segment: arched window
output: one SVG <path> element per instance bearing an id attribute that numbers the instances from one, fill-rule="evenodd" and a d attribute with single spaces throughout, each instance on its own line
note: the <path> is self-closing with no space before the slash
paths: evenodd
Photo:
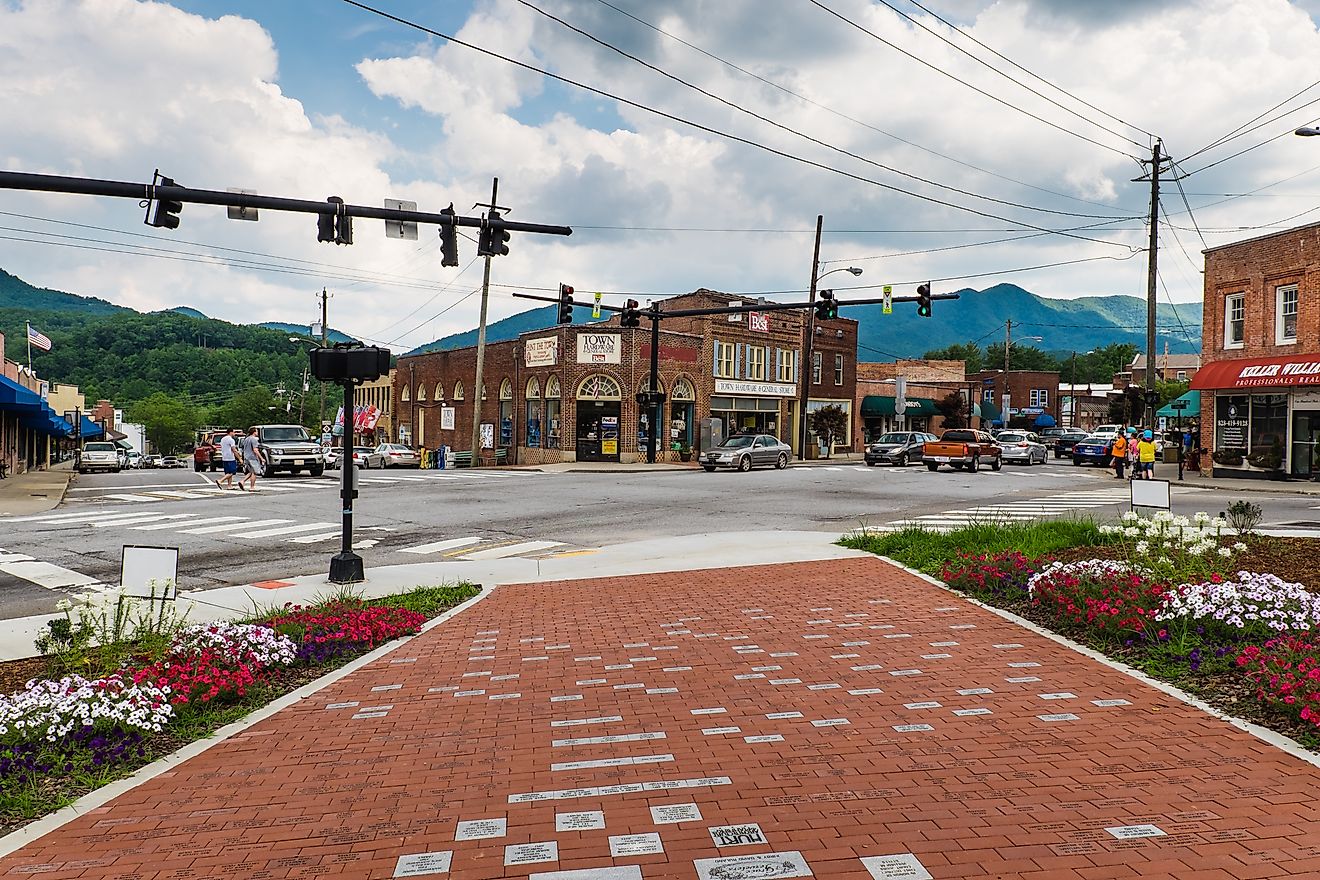
<path id="1" fill-rule="evenodd" d="M 511 381 L 506 378 L 501 383 L 499 391 L 499 400 L 513 400 L 513 390 Z"/>
<path id="2" fill-rule="evenodd" d="M 674 382 L 671 396 L 671 400 L 691 401 L 695 400 L 695 394 L 692 385 L 687 379 L 681 378 Z"/>
<path id="3" fill-rule="evenodd" d="M 464 400 L 464 389 L 461 380 L 455 382 L 453 396 L 454 400 L 459 401 Z"/>
<path id="4" fill-rule="evenodd" d="M 427 396 L 426 387 L 423 385 L 418 385 L 418 393 L 417 400 L 419 403 L 423 403 L 427 401 Z"/>
<path id="5" fill-rule="evenodd" d="M 541 395 L 539 383 L 537 379 L 534 377 L 529 379 L 525 391 L 525 397 L 528 399 L 539 399 Z"/>
<path id="6" fill-rule="evenodd" d="M 401 402 L 410 402 L 411 398 L 409 389 L 406 385 L 402 388 L 401 395 Z"/>
<path id="7" fill-rule="evenodd" d="M 545 396 L 547 399 L 552 398 L 559 399 L 562 395 L 559 380 L 554 374 L 547 378 L 545 389 Z"/>
<path id="8" fill-rule="evenodd" d="M 577 399 L 606 400 L 617 400 L 622 398 L 619 384 L 610 376 L 602 374 L 596 374 L 586 377 L 579 386 L 577 393 Z"/>
<path id="9" fill-rule="evenodd" d="M 543 436 L 543 447 L 549 449 L 558 449 L 560 444 L 561 390 L 557 376 L 552 375 L 547 378 L 544 391 Z"/>
<path id="10" fill-rule="evenodd" d="M 445 398 L 445 394 L 442 381 L 437 383 L 435 387 L 433 400 L 438 401 L 443 401 Z"/>

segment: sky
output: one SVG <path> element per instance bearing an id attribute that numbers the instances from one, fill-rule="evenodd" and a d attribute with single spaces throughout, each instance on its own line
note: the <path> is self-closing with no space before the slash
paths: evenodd
<path id="1" fill-rule="evenodd" d="M 513 298 L 514 291 L 553 296 L 561 282 L 615 305 L 706 289 L 800 299 L 811 281 L 815 218 L 824 216 L 818 277 L 842 299 L 877 295 L 881 284 L 907 295 L 928 280 L 936 293 L 1009 282 L 1050 298 L 1146 294 L 1149 183 L 1139 181 L 1157 138 L 1168 155 L 1160 201 L 1159 301 L 1199 301 L 1203 249 L 1320 220 L 1320 138 L 1294 137 L 1294 128 L 1320 123 L 1320 81 L 1315 81 L 1320 0 L 1108 0 L 363 0 L 402 23 L 342 0 L 0 0 L 0 169 L 143 182 L 157 169 L 183 185 L 378 206 L 389 197 L 479 217 L 496 177 L 507 219 L 573 226 L 572 237 L 514 233 L 508 255 L 491 261 L 491 321 L 541 304 Z M 177 231 L 149 228 L 134 200 L 0 190 L 0 268 L 38 285 L 96 297 L 144 311 L 189 305 L 224 321 L 312 323 L 326 288 L 332 327 L 400 351 L 476 325 L 483 268 L 473 239 L 459 238 L 460 267 L 442 268 L 436 227 L 422 227 L 418 241 L 387 240 L 381 221 L 356 220 L 353 246 L 317 243 L 314 216 L 263 211 L 257 223 L 228 220 L 222 207 L 186 205 Z"/>

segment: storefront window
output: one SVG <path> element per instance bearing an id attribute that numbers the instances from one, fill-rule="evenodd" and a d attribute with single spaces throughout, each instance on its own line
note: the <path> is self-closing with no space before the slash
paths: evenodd
<path id="1" fill-rule="evenodd" d="M 1249 397 L 1245 395 L 1221 395 L 1216 398 L 1215 411 L 1215 445 L 1212 457 L 1215 463 L 1228 467 L 1238 467 L 1244 465 L 1247 452 L 1247 437 L 1249 422 Z"/>
<path id="2" fill-rule="evenodd" d="M 1251 395 L 1249 460 L 1252 465 L 1269 470 L 1277 469 L 1283 465 L 1287 428 L 1288 395 L 1273 394 L 1269 395 Z"/>
<path id="3" fill-rule="evenodd" d="M 556 376 L 552 376 L 547 379 L 544 392 L 544 417 L 545 421 L 544 436 L 544 447 L 548 449 L 558 449 L 560 444 L 560 421 L 561 407 L 559 382 Z"/>

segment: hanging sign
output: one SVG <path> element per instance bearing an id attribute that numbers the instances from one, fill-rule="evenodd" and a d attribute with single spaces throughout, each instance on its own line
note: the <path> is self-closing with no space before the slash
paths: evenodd
<path id="1" fill-rule="evenodd" d="M 892 285 L 885 285 L 883 288 L 883 296 L 882 313 L 886 315 L 892 314 L 893 309 L 892 304 Z"/>
<path id="2" fill-rule="evenodd" d="M 601 310 L 602 294 L 599 292 L 595 292 L 594 297 L 592 316 L 593 319 L 599 319 L 601 316 Z"/>

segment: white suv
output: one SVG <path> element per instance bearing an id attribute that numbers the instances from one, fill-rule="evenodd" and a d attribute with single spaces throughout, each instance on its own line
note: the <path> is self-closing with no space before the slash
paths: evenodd
<path id="1" fill-rule="evenodd" d="M 101 470 L 116 473 L 120 472 L 121 466 L 120 449 L 112 442 L 87 442 L 83 447 L 79 456 L 77 468 L 79 474 L 86 474 L 92 471 Z"/>

